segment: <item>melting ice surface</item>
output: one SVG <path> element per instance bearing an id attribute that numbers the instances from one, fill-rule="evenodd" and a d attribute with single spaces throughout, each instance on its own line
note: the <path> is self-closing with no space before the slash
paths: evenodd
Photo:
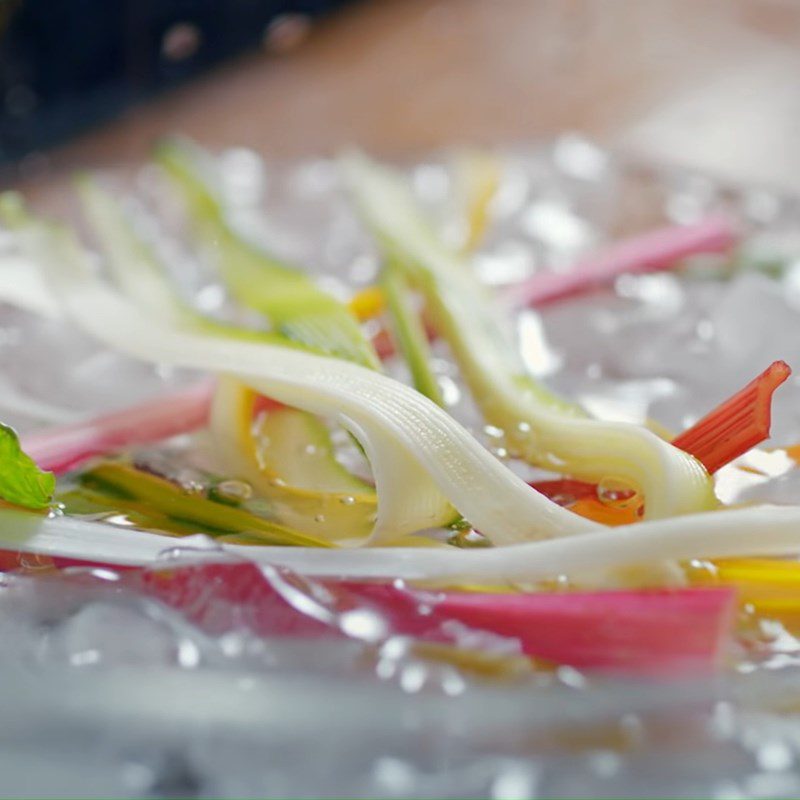
<path id="1" fill-rule="evenodd" d="M 208 541 L 182 541 L 160 566 L 142 573 L 74 567 L 55 575 L 44 560 L 29 557 L 0 583 L 1 793 L 12 796 L 494 797 L 644 796 L 793 797 L 800 794 L 800 747 L 798 642 L 779 627 L 755 634 L 772 643 L 767 665 L 715 681 L 650 684 L 583 675 L 569 668 L 536 671 L 518 658 L 518 643 L 451 625 L 436 630 L 439 643 L 478 645 L 484 656 L 478 663 L 442 658 L 442 651 L 421 651 L 368 602 L 352 603 L 337 587 L 281 572 L 252 573 L 234 595 L 200 568 Z M 631 232 L 670 218 L 685 222 L 719 206 L 742 217 L 754 229 L 746 257 L 759 268 L 719 281 L 710 278 L 725 266 L 713 261 L 693 264 L 693 280 L 663 274 L 620 279 L 614 288 L 552 307 L 519 321 L 520 346 L 528 367 L 602 416 L 640 421 L 650 416 L 673 430 L 684 428 L 779 357 L 800 368 L 800 218 L 793 199 L 717 186 L 701 176 L 630 170 L 574 135 L 541 150 L 512 154 L 493 207 L 495 221 L 475 266 L 488 284 L 508 284 L 541 269 L 561 269 L 621 231 Z M 23 430 L 132 401 L 187 379 L 109 353 L 57 323 L 4 308 L 0 317 L 0 416 Z M 377 260 L 346 205 L 329 161 L 258 171 L 269 223 L 243 204 L 241 223 L 284 255 L 326 273 L 331 290 L 372 281 Z M 800 502 L 800 481 L 777 454 L 761 454 L 762 480 L 728 489 L 731 498 Z M 433 158 L 413 168 L 414 186 L 445 227 L 453 222 L 445 160 Z M 800 384 L 793 378 L 776 396 L 773 431 L 777 445 L 800 442 Z M 452 409 L 470 423 L 472 410 L 442 351 L 436 366 Z M 196 269 L 187 288 L 208 308 L 224 305 L 224 296 Z M 241 184 L 242 152 L 228 159 L 233 189 Z M 266 613 L 253 610 L 252 592 L 276 598 Z M 144 172 L 141 192 L 153 199 L 152 176 Z M 161 241 L 162 250 L 180 254 L 179 243 Z M 436 597 L 417 610 L 430 615 Z"/>

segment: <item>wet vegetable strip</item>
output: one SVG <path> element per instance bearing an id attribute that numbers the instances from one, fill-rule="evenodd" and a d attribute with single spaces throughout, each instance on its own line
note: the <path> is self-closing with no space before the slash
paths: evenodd
<path id="1" fill-rule="evenodd" d="M 77 465 L 89 457 L 105 454 L 126 446 L 152 443 L 200 428 L 207 423 L 213 387 L 212 382 L 203 382 L 188 388 L 177 391 L 116 412 L 96 417 L 90 420 L 36 431 L 23 437 L 23 447 L 41 468 L 61 473 Z"/>
<path id="2" fill-rule="evenodd" d="M 540 305 L 607 284 L 620 275 L 668 269 L 677 266 L 681 259 L 700 253 L 726 252 L 735 242 L 737 237 L 733 224 L 726 217 L 710 217 L 693 225 L 664 227 L 612 244 L 604 251 L 577 264 L 570 271 L 538 273 L 523 283 L 507 289 L 507 300 L 514 306 Z"/>
<path id="3" fill-rule="evenodd" d="M 771 424 L 771 405 L 773 393 L 791 374 L 791 369 L 784 361 L 776 361 L 745 387 L 672 441 L 675 446 L 694 455 L 711 474 L 768 438 Z"/>
<path id="4" fill-rule="evenodd" d="M 219 615 L 214 613 L 214 600 L 248 604 L 248 620 L 259 635 L 321 636 L 344 635 L 375 645 L 397 634 L 421 641 L 481 648 L 479 632 L 519 641 L 523 654 L 581 668 L 653 675 L 711 671 L 718 666 L 733 618 L 735 591 L 726 587 L 661 590 L 504 594 L 451 591 L 435 592 L 404 588 L 392 584 L 309 580 L 287 571 L 261 570 L 250 564 L 205 564 L 179 568 L 138 570 L 128 573 L 129 579 L 157 598 L 189 613 L 195 622 L 219 631 Z M 372 625 L 357 627 L 352 623 L 360 612 Z M 453 622 L 472 634 L 468 639 L 454 634 Z"/>

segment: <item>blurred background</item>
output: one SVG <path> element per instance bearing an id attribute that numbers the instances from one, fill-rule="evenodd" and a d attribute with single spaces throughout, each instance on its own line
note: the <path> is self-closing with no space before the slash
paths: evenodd
<path id="1" fill-rule="evenodd" d="M 52 180 L 71 168 L 140 161 L 156 137 L 179 130 L 210 146 L 243 144 L 272 157 L 320 155 L 354 142 L 386 156 L 455 144 L 499 144 L 548 139 L 568 129 L 627 152 L 699 168 L 729 178 L 792 188 L 800 163 L 797 135 L 800 124 L 800 2 L 788 0 L 317 0 L 0 0 L 0 155 L 5 182 Z"/>

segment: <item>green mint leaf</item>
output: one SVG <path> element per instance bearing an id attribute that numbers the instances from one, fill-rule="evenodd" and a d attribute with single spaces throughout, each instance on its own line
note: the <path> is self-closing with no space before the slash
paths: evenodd
<path id="1" fill-rule="evenodd" d="M 48 507 L 55 488 L 55 476 L 50 472 L 43 472 L 30 457 L 22 451 L 18 436 L 13 429 L 0 423 L 0 497 L 10 503 L 31 509 L 43 509 Z"/>

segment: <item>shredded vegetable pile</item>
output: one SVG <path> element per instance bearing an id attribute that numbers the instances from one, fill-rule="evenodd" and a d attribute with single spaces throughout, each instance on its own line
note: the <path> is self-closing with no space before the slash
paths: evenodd
<path id="1" fill-rule="evenodd" d="M 92 419 L 30 433 L 20 442 L 11 428 L 0 426 L 0 547 L 84 563 L 147 565 L 178 538 L 201 533 L 256 563 L 287 566 L 307 575 L 348 578 L 352 592 L 397 613 L 415 630 L 400 601 L 379 579 L 420 581 L 446 589 L 440 612 L 518 637 L 535 621 L 564 626 L 561 638 L 530 644 L 530 654 L 592 666 L 619 665 L 602 647 L 594 654 L 574 645 L 609 617 L 633 632 L 639 666 L 718 663 L 732 620 L 732 598 L 788 620 L 800 618 L 800 602 L 783 590 L 799 576 L 800 506 L 724 506 L 715 493 L 714 473 L 753 471 L 741 458 L 769 438 L 772 396 L 791 371 L 778 360 L 685 431 L 667 432 L 656 419 L 637 424 L 601 418 L 530 374 L 508 324 L 521 308 L 551 303 L 604 286 L 623 274 L 675 268 L 687 255 L 732 251 L 739 237 L 734 223 L 723 217 L 643 233 L 565 271 L 537 274 L 496 294 L 479 279 L 472 260 L 490 223 L 498 166 L 487 155 L 463 161 L 461 235 L 448 238 L 415 196 L 403 174 L 355 152 L 341 157 L 338 173 L 359 220 L 380 257 L 380 275 L 373 286 L 345 294 L 269 251 L 237 223 L 221 189 L 218 162 L 191 142 L 171 140 L 156 149 L 154 162 L 192 252 L 225 288 L 226 314 L 205 311 L 147 236 L 121 194 L 98 177 L 82 174 L 74 185 L 82 212 L 81 230 L 37 215 L 13 192 L 1 196 L 0 217 L 25 261 L 0 265 L 0 300 L 84 331 L 107 347 L 139 360 L 191 371 L 192 380 L 177 392 Z M 444 347 L 481 420 L 480 434 L 454 417 L 433 356 Z M 200 484 L 188 485 L 168 459 L 153 457 L 155 447 L 180 436 L 203 455 Z M 653 619 L 671 642 L 654 655 Z M 690 653 L 681 632 L 694 625 Z"/>

